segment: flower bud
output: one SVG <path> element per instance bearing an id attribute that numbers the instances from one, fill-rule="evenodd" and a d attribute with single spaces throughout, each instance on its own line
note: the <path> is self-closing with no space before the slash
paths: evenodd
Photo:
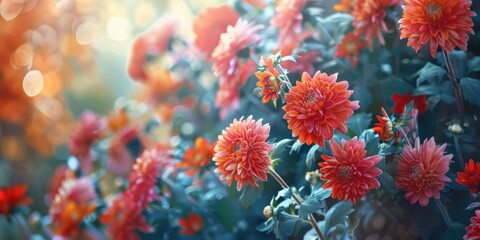
<path id="1" fill-rule="evenodd" d="M 448 126 L 448 130 L 454 134 L 459 134 L 463 133 L 463 129 L 460 124 L 456 123 Z"/>
<path id="2" fill-rule="evenodd" d="M 273 216 L 274 214 L 273 215 L 273 210 L 271 206 L 266 206 L 263 211 L 264 216 L 267 218 L 269 218 Z"/>

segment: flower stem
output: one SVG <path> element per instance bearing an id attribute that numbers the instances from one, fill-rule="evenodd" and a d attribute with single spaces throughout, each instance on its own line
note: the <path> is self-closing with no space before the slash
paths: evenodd
<path id="1" fill-rule="evenodd" d="M 453 224 L 451 219 L 446 209 L 442 203 L 439 199 L 434 199 L 434 200 L 436 204 L 439 209 L 442 216 L 447 225 L 447 227 L 449 227 Z"/>
<path id="2" fill-rule="evenodd" d="M 457 153 L 457 154 L 458 163 L 460 164 L 460 168 L 463 172 L 465 165 L 465 164 L 461 150 L 459 140 L 457 136 L 455 135 L 454 134 L 453 138 L 455 149 Z"/>
<path id="3" fill-rule="evenodd" d="M 288 185 L 278 173 L 274 170 L 270 168 L 269 167 L 268 172 L 284 189 L 288 189 L 289 187 Z M 313 227 L 319 237 L 320 240 L 325 240 L 321 231 L 313 214 L 311 212 L 309 215 L 309 221 L 310 223 Z M 296 203 L 300 206 L 303 201 L 303 200 L 299 195 L 298 197 L 296 193 L 292 192 L 292 197 Z"/>
<path id="4" fill-rule="evenodd" d="M 17 222 L 26 238 L 27 239 L 32 239 L 32 234 L 29 228 L 27 223 L 23 217 L 23 216 L 16 214 L 12 214 L 14 215 L 11 215 L 13 219 Z"/>
<path id="5" fill-rule="evenodd" d="M 401 126 L 398 126 L 397 128 L 401 133 L 404 139 L 408 146 L 412 147 L 412 146 L 409 140 L 407 135 Z"/>
<path id="6" fill-rule="evenodd" d="M 445 62 L 447 69 L 447 74 L 449 78 L 452 82 L 456 100 L 458 110 L 460 118 L 461 124 L 462 125 L 463 125 L 465 112 L 464 108 L 464 104 L 462 90 L 458 80 L 455 75 L 452 63 L 448 54 L 445 50 L 442 49 L 443 54 Z"/>

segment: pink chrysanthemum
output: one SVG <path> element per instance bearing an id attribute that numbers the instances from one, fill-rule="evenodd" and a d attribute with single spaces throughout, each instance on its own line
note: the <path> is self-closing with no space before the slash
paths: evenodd
<path id="1" fill-rule="evenodd" d="M 396 183 L 397 187 L 406 191 L 405 198 L 410 200 L 411 205 L 419 202 L 421 206 L 426 206 L 432 197 L 438 199 L 440 198 L 440 191 L 445 187 L 445 183 L 452 181 L 445 175 L 449 169 L 449 165 L 452 158 L 452 154 L 444 155 L 446 144 L 439 146 L 437 146 L 433 137 L 428 140 L 426 138 L 421 146 L 419 137 L 416 139 L 414 147 L 406 146 L 400 156 L 397 156 L 398 164 L 398 172 L 396 178 Z"/>
<path id="2" fill-rule="evenodd" d="M 471 219 L 470 217 L 471 224 L 470 225 L 466 227 L 466 234 L 463 238 L 463 239 L 468 240 L 480 240 L 480 210 L 476 210 L 475 213 L 475 217 L 474 215 Z"/>
<path id="3" fill-rule="evenodd" d="M 332 188 L 332 198 L 336 198 L 340 200 L 345 200 L 349 199 L 354 203 L 371 189 L 380 187 L 380 182 L 375 178 L 382 174 L 382 171 L 375 166 L 383 159 L 380 155 L 366 157 L 365 143 L 363 140 L 359 141 L 356 137 L 348 141 L 342 140 L 342 147 L 335 141 L 331 141 L 331 149 L 333 157 L 326 155 L 321 156 L 324 162 L 319 163 L 322 180 L 326 181 L 322 188 Z"/>
<path id="4" fill-rule="evenodd" d="M 215 152 L 213 160 L 217 166 L 215 172 L 220 173 L 220 179 L 226 179 L 229 186 L 234 181 L 238 182 L 236 186 L 238 191 L 247 183 L 255 187 L 259 186 L 256 180 L 267 181 L 266 173 L 271 162 L 268 154 L 274 145 L 266 142 L 269 135 L 270 128 L 269 124 L 262 125 L 262 119 L 255 121 L 251 115 L 247 119 L 243 120 L 243 116 L 240 120 L 235 120 L 218 136 L 218 141 L 214 149 Z"/>
<path id="5" fill-rule="evenodd" d="M 281 0 L 276 7 L 276 12 L 274 16 L 270 21 L 271 25 L 280 28 L 279 42 L 278 46 L 283 46 L 285 42 L 287 42 L 297 38 L 302 30 L 302 24 L 303 18 L 302 11 L 305 6 L 308 2 L 308 0 Z"/>
<path id="6" fill-rule="evenodd" d="M 330 140 L 333 136 L 334 128 L 342 133 L 346 133 L 348 129 L 346 122 L 352 115 L 354 110 L 359 108 L 358 101 L 350 101 L 349 98 L 354 91 L 348 89 L 349 83 L 346 81 L 337 82 L 337 74 L 329 75 L 318 72 L 312 77 L 307 73 L 303 73 L 301 82 L 297 81 L 295 86 L 285 95 L 286 104 L 283 108 L 285 112 L 283 118 L 287 120 L 288 124 L 288 128 L 292 130 L 292 136 L 297 136 L 300 142 L 310 144 L 315 143 L 325 148 L 325 140 Z"/>
<path id="7" fill-rule="evenodd" d="M 389 30 L 385 22 L 385 18 L 387 14 L 385 9 L 389 7 L 399 5 L 401 4 L 401 0 L 358 0 L 352 13 L 354 18 L 352 24 L 355 28 L 355 31 L 358 36 L 365 36 L 366 41 L 371 48 L 373 48 L 374 42 L 375 37 L 381 45 L 385 45 L 385 41 L 383 37 L 382 32 L 388 32 Z"/>
<path id="8" fill-rule="evenodd" d="M 250 51 L 249 47 L 257 42 L 261 39 L 257 32 L 263 28 L 263 26 L 254 24 L 253 22 L 249 23 L 245 20 L 239 19 L 235 25 L 236 26 L 228 26 L 227 31 L 220 36 L 220 41 L 218 45 L 214 50 L 212 54 L 213 66 L 213 70 L 215 75 L 220 77 L 219 85 L 222 92 L 217 94 L 217 98 L 225 98 L 225 96 L 231 96 L 225 99 L 231 100 L 227 103 L 234 105 L 228 105 L 221 101 L 216 100 L 216 106 L 220 108 L 221 112 L 221 118 L 224 119 L 229 108 L 233 110 L 238 108 L 237 99 L 231 97 L 237 95 L 238 95 L 238 90 L 255 70 L 255 65 L 252 60 L 243 59 L 238 55 L 246 54 Z M 232 93 L 231 91 L 237 92 L 237 94 Z"/>
<path id="9" fill-rule="evenodd" d="M 69 149 L 72 155 L 78 158 L 82 171 L 87 172 L 90 170 L 92 164 L 91 147 L 93 143 L 102 137 L 103 131 L 106 128 L 107 124 L 106 118 L 98 115 L 90 111 L 85 111 L 80 117 L 78 126 L 71 135 L 69 143 Z"/>
<path id="10" fill-rule="evenodd" d="M 164 171 L 175 168 L 176 164 L 173 160 L 169 148 L 162 146 L 157 146 L 157 147 L 144 151 L 141 156 L 137 159 L 136 163 L 133 167 L 133 169 L 129 176 L 128 188 L 126 190 L 125 194 L 129 196 L 137 204 L 139 208 L 143 209 L 147 207 L 149 203 L 159 197 L 155 190 L 155 186 L 157 182 L 157 179 L 161 174 L 160 170 Z"/>
<path id="11" fill-rule="evenodd" d="M 469 38 L 468 34 L 474 34 L 473 28 L 473 22 L 471 18 L 477 14 L 469 9 L 472 3 L 470 0 L 405 0 L 403 16 L 399 21 L 400 25 L 401 39 L 408 38 L 407 45 L 412 47 L 416 52 L 429 42 L 430 44 L 430 53 L 432 57 L 436 56 L 438 45 L 447 52 L 452 52 L 456 46 L 465 51 L 467 48 L 467 42 Z"/>
<path id="12" fill-rule="evenodd" d="M 145 218 L 142 214 L 142 210 L 130 197 L 124 194 L 122 194 L 115 197 L 111 202 L 108 209 L 100 218 L 100 222 L 101 222 L 107 225 L 107 232 L 113 240 L 122 240 L 126 239 L 133 240 L 140 240 L 140 237 L 136 231 L 149 232 L 153 230 L 148 224 Z"/>
<path id="13" fill-rule="evenodd" d="M 54 172 L 50 180 L 49 188 L 48 193 L 48 198 L 49 204 L 53 203 L 58 192 L 62 186 L 63 182 L 67 180 L 74 179 L 76 178 L 76 175 L 74 171 L 63 165 L 64 166 L 59 166 Z"/>

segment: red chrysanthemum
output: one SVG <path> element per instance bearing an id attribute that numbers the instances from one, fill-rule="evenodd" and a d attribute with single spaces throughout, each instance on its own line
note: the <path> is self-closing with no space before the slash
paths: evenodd
<path id="1" fill-rule="evenodd" d="M 445 183 L 452 181 L 445 175 L 449 169 L 449 165 L 452 158 L 452 154 L 444 155 L 446 144 L 439 146 L 437 146 L 433 137 L 428 140 L 426 138 L 421 146 L 419 137 L 416 139 L 414 147 L 406 146 L 400 156 L 395 157 L 398 161 L 398 172 L 396 178 L 396 183 L 397 187 L 406 191 L 405 198 L 410 200 L 411 205 L 419 202 L 421 206 L 426 206 L 432 197 L 438 199 L 440 198 L 440 191 L 445 187 Z"/>
<path id="2" fill-rule="evenodd" d="M 320 157 L 325 161 L 319 163 L 322 180 L 326 181 L 322 188 L 332 188 L 332 198 L 336 198 L 340 200 L 345 200 L 350 199 L 354 204 L 360 198 L 364 196 L 370 189 L 379 188 L 380 184 L 376 177 L 380 176 L 383 172 L 375 166 L 382 160 L 381 156 L 377 155 L 366 157 L 365 143 L 363 140 L 359 141 L 356 137 L 347 141 L 342 139 L 342 147 L 335 141 L 331 141 L 331 150 L 333 157 L 326 155 Z"/>
<path id="3" fill-rule="evenodd" d="M 214 148 L 215 144 L 210 144 L 208 140 L 201 137 L 198 137 L 195 142 L 195 146 L 187 149 L 183 157 L 183 161 L 178 163 L 177 166 L 180 168 L 190 169 L 184 173 L 186 176 L 190 176 L 194 174 L 199 170 L 206 166 L 213 157 L 214 153 Z"/>
<path id="4" fill-rule="evenodd" d="M 354 68 L 356 67 L 357 59 L 358 56 L 360 51 L 366 47 L 366 43 L 359 38 L 355 33 L 348 33 L 337 46 L 337 51 L 335 57 L 340 58 L 338 57 L 343 57 L 349 59 L 351 64 Z"/>
<path id="5" fill-rule="evenodd" d="M 303 73 L 301 82 L 297 81 L 295 86 L 285 95 L 286 104 L 283 108 L 285 112 L 283 118 L 287 120 L 289 129 L 291 129 L 294 137 L 298 136 L 298 140 L 302 143 L 310 144 L 315 143 L 325 148 L 325 140 L 330 140 L 333 136 L 334 128 L 345 134 L 348 130 L 346 122 L 353 114 L 353 111 L 359 108 L 358 101 L 350 101 L 349 98 L 354 91 L 348 89 L 349 83 L 346 81 L 337 82 L 337 74 L 329 75 L 318 72 L 312 77 L 307 73 Z"/>
<path id="6" fill-rule="evenodd" d="M 385 110 L 381 107 L 382 116 L 376 115 L 378 122 L 379 123 L 375 123 L 375 127 L 373 129 L 378 135 L 379 133 L 379 137 L 382 141 L 387 142 L 391 141 L 394 135 L 393 128 L 393 124 Z"/>
<path id="7" fill-rule="evenodd" d="M 475 216 L 474 216 L 471 218 L 470 219 L 471 224 L 470 225 L 466 227 L 466 235 L 462 238 L 465 240 L 480 240 L 480 210 L 476 210 L 475 212 Z"/>
<path id="8" fill-rule="evenodd" d="M 204 225 L 203 219 L 202 219 L 201 215 L 189 212 L 186 218 L 180 218 L 178 222 L 179 226 L 183 228 L 182 229 L 179 233 L 186 235 L 193 235 L 198 232 L 201 231 Z"/>
<path id="9" fill-rule="evenodd" d="M 280 72 L 275 69 L 273 62 L 273 56 L 266 59 L 262 56 L 260 61 L 264 63 L 266 69 L 263 72 L 258 70 L 255 74 L 258 79 L 256 86 L 261 88 L 261 91 L 259 92 L 259 96 L 263 96 L 262 103 L 267 103 L 272 100 L 275 106 L 277 98 L 278 99 L 282 84 L 283 84 L 278 78 Z"/>
<path id="10" fill-rule="evenodd" d="M 429 42 L 430 44 L 430 53 L 432 57 L 436 56 L 438 45 L 446 52 L 452 52 L 456 46 L 463 50 L 467 50 L 467 42 L 469 38 L 468 34 L 474 34 L 473 28 L 473 22 L 471 18 L 477 14 L 469 9 L 472 3 L 470 0 L 405 0 L 405 4 L 402 18 L 399 21 L 400 25 L 401 39 L 408 38 L 407 45 L 412 47 L 416 52 Z"/>
<path id="11" fill-rule="evenodd" d="M 465 168 L 463 172 L 457 172 L 457 177 L 455 180 L 460 184 L 465 186 L 470 187 L 470 194 L 472 194 L 477 191 L 477 190 L 480 185 L 480 165 L 479 163 L 475 163 L 471 158 L 468 163 L 465 166 Z"/>
<path id="12" fill-rule="evenodd" d="M 136 231 L 149 232 L 153 230 L 148 224 L 145 218 L 142 214 L 142 210 L 129 196 L 122 194 L 115 197 L 111 202 L 108 209 L 99 219 L 102 223 L 107 225 L 106 231 L 110 236 L 114 240 L 122 240 L 126 239 L 133 240 L 140 240 L 140 237 Z"/>
<path id="13" fill-rule="evenodd" d="M 255 187 L 259 186 L 256 180 L 267 181 L 266 173 L 271 162 L 268 154 L 274 145 L 266 142 L 269 135 L 270 128 L 269 124 L 262 125 L 262 119 L 255 121 L 251 115 L 247 119 L 243 120 L 243 116 L 240 120 L 235 120 L 219 135 L 217 144 L 214 148 L 215 152 L 213 160 L 217 166 L 215 172 L 220 173 L 220 179 L 226 179 L 229 186 L 235 180 L 237 183 L 238 192 L 247 183 Z"/>
<path id="14" fill-rule="evenodd" d="M 388 32 L 389 30 L 385 22 L 385 18 L 387 14 L 385 9 L 389 7 L 399 5 L 401 4 L 401 0 L 358 0 L 352 13 L 354 18 L 352 24 L 355 28 L 355 33 L 359 36 L 365 36 L 366 41 L 371 48 L 373 48 L 374 42 L 375 37 L 381 45 L 385 45 L 385 41 L 382 32 Z"/>
<path id="15" fill-rule="evenodd" d="M 4 215 L 5 217 L 9 217 L 14 209 L 19 205 L 27 205 L 31 204 L 32 200 L 28 197 L 25 196 L 27 191 L 28 186 L 23 184 L 16 185 L 10 186 L 4 188 L 0 188 L 0 215 Z"/>
<path id="16" fill-rule="evenodd" d="M 227 5 L 221 5 L 223 6 L 210 7 L 204 10 L 194 19 L 193 24 L 193 30 L 195 34 L 194 44 L 209 57 L 212 53 L 218 44 L 220 39 L 220 35 L 225 32 L 229 25 L 233 25 L 238 21 L 239 15 L 233 8 Z"/>
<path id="17" fill-rule="evenodd" d="M 281 46 L 286 42 L 294 40 L 298 37 L 302 30 L 302 24 L 303 18 L 302 11 L 305 6 L 308 2 L 308 0 L 281 0 L 276 7 L 276 12 L 274 16 L 270 22 L 271 25 L 280 29 L 279 41 L 278 45 Z"/>
<path id="18" fill-rule="evenodd" d="M 418 110 L 420 114 L 424 112 L 428 109 L 428 105 L 427 100 L 425 95 L 413 96 L 409 93 L 408 93 L 403 96 L 397 93 L 396 93 L 391 96 L 394 102 L 394 105 L 392 109 L 392 113 L 403 114 L 404 111 L 407 104 L 414 100 L 414 108 Z"/>

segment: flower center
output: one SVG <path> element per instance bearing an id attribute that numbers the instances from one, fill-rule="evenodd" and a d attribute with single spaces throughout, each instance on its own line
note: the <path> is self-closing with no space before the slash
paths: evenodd
<path id="1" fill-rule="evenodd" d="M 348 181 L 352 179 L 354 174 L 352 172 L 352 168 L 349 166 L 345 166 L 345 165 L 337 168 L 336 173 L 337 177 L 342 181 Z"/>
<path id="2" fill-rule="evenodd" d="M 415 178 L 419 176 L 420 176 L 421 172 L 422 172 L 422 168 L 421 164 L 416 164 L 412 166 L 411 165 L 410 171 L 410 175 Z"/>
<path id="3" fill-rule="evenodd" d="M 345 43 L 345 47 L 348 53 L 353 54 L 354 54 L 357 48 L 356 43 L 354 41 L 350 41 Z"/>
<path id="4" fill-rule="evenodd" d="M 426 7 L 427 9 L 426 14 L 427 12 L 427 17 L 430 19 L 428 20 L 437 21 L 441 18 L 442 12 L 441 6 L 439 4 L 430 2 L 431 3 L 428 3 Z"/>
<path id="5" fill-rule="evenodd" d="M 267 87 L 268 90 L 271 91 L 278 91 L 279 85 L 278 87 L 278 82 L 275 76 L 270 76 L 268 80 Z"/>

